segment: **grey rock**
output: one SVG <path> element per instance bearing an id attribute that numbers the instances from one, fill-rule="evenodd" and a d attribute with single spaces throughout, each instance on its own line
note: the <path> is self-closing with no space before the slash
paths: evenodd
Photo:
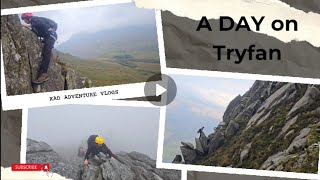
<path id="1" fill-rule="evenodd" d="M 194 149 L 194 145 L 192 143 L 186 142 L 181 142 L 181 144 L 185 147 L 190 149 Z"/>
<path id="2" fill-rule="evenodd" d="M 207 153 L 208 151 L 208 139 L 204 132 L 201 132 L 200 137 L 199 136 L 200 143 L 203 149 L 204 153 Z"/>
<path id="3" fill-rule="evenodd" d="M 208 154 L 212 154 L 215 151 L 225 142 L 225 138 L 223 134 L 224 133 L 217 133 L 209 143 L 208 145 L 209 149 Z"/>
<path id="4" fill-rule="evenodd" d="M 294 133 L 294 130 L 290 130 L 285 136 L 284 138 L 286 139 L 290 134 Z"/>
<path id="5" fill-rule="evenodd" d="M 42 59 L 42 54 L 41 54 L 43 45 L 34 33 L 30 30 L 26 28 L 22 28 L 18 15 L 8 15 L 1 17 L 1 36 L 3 52 L 4 70 L 7 94 L 8 96 L 44 92 L 48 92 L 82 88 L 84 87 L 80 76 L 73 70 L 69 68 L 66 68 L 65 64 L 60 61 L 59 56 L 55 53 L 52 55 L 48 70 L 49 80 L 39 85 L 35 85 L 31 82 L 37 78 L 39 69 Z"/>
<path id="6" fill-rule="evenodd" d="M 278 100 L 281 99 L 288 89 L 290 89 L 291 84 L 289 83 L 283 86 L 271 95 L 266 101 L 257 111 L 253 117 L 248 121 L 247 125 L 246 129 L 247 128 L 251 127 L 254 123 L 258 121 L 265 112 L 265 110 L 269 109 L 270 106 Z"/>
<path id="7" fill-rule="evenodd" d="M 232 136 L 236 133 L 239 128 L 240 127 L 238 123 L 232 120 L 229 122 L 229 123 L 225 132 L 225 136 L 227 137 L 231 137 Z"/>
<path id="8" fill-rule="evenodd" d="M 44 142 L 42 142 L 28 141 L 31 143 L 28 143 L 27 152 L 28 153 L 46 152 L 49 152 L 54 150 L 49 146 L 49 145 Z"/>
<path id="9" fill-rule="evenodd" d="M 225 112 L 223 116 L 223 122 L 229 122 L 230 118 L 232 118 L 232 116 L 234 113 L 233 111 L 237 105 L 241 102 L 242 97 L 239 95 L 231 101 L 227 107 Z"/>
<path id="10" fill-rule="evenodd" d="M 197 154 L 195 149 L 191 149 L 184 146 L 181 146 L 180 149 L 185 163 L 190 164 L 194 162 L 197 158 Z"/>
<path id="11" fill-rule="evenodd" d="M 205 152 L 199 139 L 197 138 L 195 138 L 196 148 L 197 151 L 202 154 L 205 154 Z"/>
<path id="12" fill-rule="evenodd" d="M 248 156 L 249 151 L 251 147 L 252 143 L 248 143 L 250 144 L 247 144 L 241 152 L 240 155 L 240 162 L 242 165 L 243 160 L 247 158 Z"/>
<path id="13" fill-rule="evenodd" d="M 314 86 L 309 86 L 303 97 L 294 105 L 287 115 L 288 118 L 295 116 L 297 114 L 307 108 L 313 103 L 318 100 L 320 100 L 320 90 Z"/>
<path id="14" fill-rule="evenodd" d="M 277 138 L 278 138 L 286 132 L 290 127 L 292 125 L 296 122 L 299 116 L 298 114 L 296 117 L 295 115 L 295 117 L 291 119 L 286 122 L 285 126 L 283 126 L 281 131 L 278 135 Z"/>
<path id="15" fill-rule="evenodd" d="M 50 147 L 45 146 L 45 148 L 34 148 L 37 147 L 43 147 L 43 144 L 47 144 L 28 139 L 28 145 L 29 149 L 36 149 L 40 151 L 29 153 L 31 152 L 27 152 L 27 163 L 50 163 L 52 172 L 58 173 L 58 174 L 68 178 L 80 180 L 125 180 L 130 179 L 153 180 L 180 180 L 181 176 L 180 172 L 175 170 L 157 169 L 156 166 L 156 161 L 141 153 L 136 152 L 126 153 L 117 154 L 117 159 L 113 158 L 101 157 L 101 159 L 94 157 L 89 159 L 89 165 L 85 166 L 83 164 L 83 158 L 79 158 L 75 155 L 72 160 L 67 160 L 63 158 L 49 146 Z M 51 151 L 43 151 L 43 149 L 51 149 Z"/>
<path id="16" fill-rule="evenodd" d="M 171 162 L 177 164 L 183 163 L 182 162 L 182 156 L 180 155 L 176 155 L 173 161 Z"/>
<path id="17" fill-rule="evenodd" d="M 310 128 L 305 128 L 301 130 L 299 135 L 296 137 L 294 139 L 291 143 L 286 151 L 287 154 L 289 154 L 293 152 L 294 152 L 294 150 L 298 148 L 302 148 L 306 147 L 307 143 L 307 137 L 311 130 Z"/>

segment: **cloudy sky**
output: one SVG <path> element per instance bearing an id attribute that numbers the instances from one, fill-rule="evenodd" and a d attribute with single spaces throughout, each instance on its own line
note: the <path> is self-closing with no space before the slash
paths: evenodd
<path id="1" fill-rule="evenodd" d="M 102 106 L 86 105 L 65 105 L 63 106 L 55 106 L 30 109 L 29 113 L 27 134 L 28 137 L 37 141 L 44 141 L 54 148 L 61 148 L 62 146 L 76 151 L 79 145 L 82 141 L 86 141 L 89 136 L 93 134 L 102 135 L 105 139 L 107 146 L 114 152 L 118 152 L 123 151 L 127 152 L 136 151 L 147 155 L 154 159 L 156 159 L 158 136 L 159 108 L 131 107 Z"/>
<path id="2" fill-rule="evenodd" d="M 175 80 L 178 89 L 176 99 L 171 103 L 167 107 L 164 149 L 163 158 L 164 162 L 170 162 L 174 159 L 175 155 L 180 154 L 180 141 L 186 141 L 194 144 L 194 138 L 198 136 L 197 132 L 200 127 L 205 127 L 204 131 L 207 135 L 213 132 L 213 128 L 217 126 L 222 121 L 222 117 L 225 110 L 230 101 L 234 99 L 238 94 L 243 95 L 252 85 L 255 82 L 251 80 L 242 80 L 206 77 L 183 76 L 179 75 L 172 75 L 171 77 Z"/>
<path id="3" fill-rule="evenodd" d="M 134 3 L 126 3 L 124 4 L 118 4 L 98 6 L 94 7 L 78 8 L 50 11 L 38 12 L 34 12 L 34 16 L 41 16 L 49 18 L 58 23 L 58 28 L 57 32 L 59 37 L 56 47 L 67 40 L 74 34 L 86 32 L 95 32 L 103 30 L 134 25 L 145 25 L 150 24 L 155 25 L 155 14 L 153 10 L 149 10 L 135 7 Z"/>

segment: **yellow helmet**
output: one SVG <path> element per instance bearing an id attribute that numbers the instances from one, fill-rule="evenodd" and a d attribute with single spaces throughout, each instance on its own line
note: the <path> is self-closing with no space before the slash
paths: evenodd
<path id="1" fill-rule="evenodd" d="M 102 145 L 104 143 L 104 139 L 100 136 L 98 136 L 95 138 L 95 142 L 99 145 Z"/>

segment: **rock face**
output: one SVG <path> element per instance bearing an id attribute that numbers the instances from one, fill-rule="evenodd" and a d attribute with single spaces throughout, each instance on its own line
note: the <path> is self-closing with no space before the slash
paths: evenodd
<path id="1" fill-rule="evenodd" d="M 182 153 L 185 163 L 198 164 L 213 166 L 224 166 L 255 169 L 262 169 L 294 172 L 317 173 L 318 169 L 320 133 L 320 85 L 297 84 L 277 82 L 257 81 L 252 86 L 249 91 L 242 96 L 237 96 L 227 107 L 222 121 L 212 134 L 208 135 L 207 141 L 205 146 L 196 138 L 196 147 L 195 149 L 186 142 L 181 148 Z M 203 153 L 204 148 L 208 148 L 208 153 Z"/>
<path id="2" fill-rule="evenodd" d="M 59 54 L 55 50 L 52 56 L 48 72 L 50 79 L 41 85 L 34 85 L 32 82 L 37 76 L 38 69 L 40 65 L 42 58 L 41 54 L 43 45 L 33 32 L 28 29 L 22 27 L 18 15 L 8 15 L 1 18 L 1 37 L 3 52 L 4 67 L 7 95 L 19 95 L 40 92 L 46 92 L 63 90 L 84 88 L 85 86 L 83 82 L 87 79 L 79 76 L 74 70 L 67 67 L 65 63 L 61 62 L 59 58 Z"/>
<path id="3" fill-rule="evenodd" d="M 57 153 L 47 144 L 44 142 L 38 142 L 31 139 L 27 139 L 27 152 L 26 157 L 27 163 L 42 163 L 40 164 L 49 163 L 50 165 L 51 171 L 67 178 L 76 179 L 77 179 L 77 174 L 79 170 L 79 166 L 82 162 L 80 158 L 78 160 L 79 165 L 72 164 L 64 159 Z"/>
<path id="4" fill-rule="evenodd" d="M 20 162 L 20 154 L 21 134 L 22 112 L 21 110 L 7 111 L 3 111 L 1 107 L 1 166 L 4 167 L 11 167 L 11 164 L 18 163 Z"/>
<path id="5" fill-rule="evenodd" d="M 125 180 L 129 179 L 154 180 L 180 180 L 180 175 L 178 171 L 166 170 L 161 169 L 156 169 L 156 162 L 145 155 L 137 152 L 133 152 L 126 154 L 118 155 L 122 162 L 120 162 L 114 158 L 108 159 L 103 163 L 99 166 L 91 165 L 90 164 L 87 166 L 82 168 L 82 173 L 81 171 L 79 180 Z"/>
<path id="6" fill-rule="evenodd" d="M 27 141 L 27 163 L 50 163 L 52 171 L 62 176 L 76 180 L 125 180 L 129 179 L 154 180 L 180 180 L 181 176 L 179 171 L 160 169 L 156 169 L 156 161 L 143 154 L 136 152 L 116 154 L 120 160 L 120 161 L 113 158 L 102 157 L 103 161 L 93 159 L 93 158 L 89 160 L 90 164 L 87 166 L 83 166 L 83 158 L 79 158 L 75 155 L 75 159 L 71 161 L 69 159 L 68 162 L 52 149 L 49 145 L 44 142 L 39 142 L 29 139 Z"/>

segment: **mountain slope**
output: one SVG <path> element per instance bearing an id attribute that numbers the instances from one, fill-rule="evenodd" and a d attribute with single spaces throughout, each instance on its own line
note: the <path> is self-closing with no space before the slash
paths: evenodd
<path id="1" fill-rule="evenodd" d="M 199 164 L 213 166 L 226 166 L 242 168 L 274 170 L 295 172 L 314 173 L 318 172 L 320 132 L 320 86 L 313 85 L 256 81 L 248 92 L 241 96 L 236 97 L 229 105 L 224 113 L 223 120 L 213 133 L 208 136 L 202 135 L 202 137 L 196 139 L 196 149 L 184 142 L 181 148 L 186 163 Z"/>
<path id="2" fill-rule="evenodd" d="M 25 28 L 22 28 L 18 15 L 1 16 L 1 37 L 3 52 L 4 69 L 7 94 L 10 95 L 16 95 L 27 94 L 37 92 L 45 92 L 83 88 L 84 86 L 81 80 L 86 80 L 86 77 L 81 77 L 72 69 L 66 67 L 57 56 L 52 56 L 48 72 L 50 79 L 41 85 L 35 85 L 31 82 L 36 78 L 39 66 L 42 59 L 41 54 L 42 48 L 42 44 L 33 32 Z"/>
<path id="3" fill-rule="evenodd" d="M 29 139 L 27 141 L 27 163 L 50 163 L 52 172 L 59 174 L 68 178 L 80 180 L 125 180 L 129 179 L 150 180 L 180 180 L 180 172 L 178 171 L 162 169 L 156 169 L 156 161 L 151 159 L 147 156 L 143 154 L 136 152 L 116 154 L 122 162 L 117 161 L 113 158 L 107 158 L 102 156 L 102 158 L 105 162 L 99 161 L 95 159 L 90 159 L 90 164 L 87 166 L 83 166 L 83 158 L 79 158 L 76 154 L 76 149 L 75 152 L 75 156 L 68 158 L 68 162 L 48 145 L 44 142 L 39 142 Z"/>
<path id="4" fill-rule="evenodd" d="M 158 55 L 158 51 L 157 34 L 156 27 L 152 25 L 137 25 L 133 26 L 125 27 L 121 27 L 90 33 L 81 33 L 73 35 L 71 38 L 57 47 L 59 50 L 79 57 L 86 58 L 95 58 L 112 57 L 112 55 L 123 54 L 133 55 L 136 54 L 145 54 L 157 59 Z"/>

